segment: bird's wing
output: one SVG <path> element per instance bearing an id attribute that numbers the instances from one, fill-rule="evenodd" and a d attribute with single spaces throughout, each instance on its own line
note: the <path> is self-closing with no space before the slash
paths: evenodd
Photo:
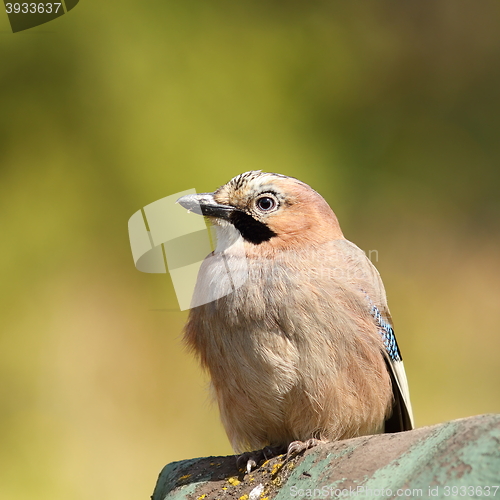
<path id="1" fill-rule="evenodd" d="M 392 325 L 384 317 L 375 304 L 371 305 L 371 313 L 374 318 L 379 331 L 383 338 L 385 347 L 385 361 L 392 380 L 394 400 L 392 413 L 385 423 L 385 432 L 396 432 L 414 429 L 414 424 L 408 384 L 404 366 Z"/>
<path id="2" fill-rule="evenodd" d="M 361 249 L 347 240 L 338 240 L 334 243 L 343 258 L 343 265 L 347 266 L 348 272 L 348 280 L 351 285 L 359 289 L 366 297 L 368 306 L 384 342 L 385 348 L 384 356 L 392 382 L 394 399 L 392 415 L 385 421 L 385 432 L 396 432 L 414 429 L 414 423 L 407 379 L 402 358 L 393 329 L 391 316 L 387 304 L 385 290 L 380 275 L 375 267 Z"/>

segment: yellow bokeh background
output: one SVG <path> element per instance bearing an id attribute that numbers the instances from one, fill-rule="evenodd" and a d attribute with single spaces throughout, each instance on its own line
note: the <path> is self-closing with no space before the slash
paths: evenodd
<path id="1" fill-rule="evenodd" d="M 209 192 L 244 170 L 259 169 L 298 177 L 322 193 L 337 214 L 347 238 L 378 258 L 409 379 L 416 420 L 419 426 L 500 410 L 500 234 L 500 4 L 495 0 L 422 0 L 418 2 L 296 1 L 201 1 L 97 2 L 82 0 L 74 10 L 53 22 L 12 35 L 6 15 L 0 15 L 0 274 L 1 278 L 0 381 L 0 499 L 148 499 L 161 467 L 168 462 L 192 457 L 232 453 L 214 407 L 209 402 L 206 378 L 180 341 L 187 313 L 179 312 L 169 275 L 145 275 L 134 269 L 127 233 L 127 218 L 146 204 L 188 188 Z"/>

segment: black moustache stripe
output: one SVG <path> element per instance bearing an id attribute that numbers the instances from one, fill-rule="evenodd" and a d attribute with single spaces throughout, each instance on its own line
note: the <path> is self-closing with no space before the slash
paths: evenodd
<path id="1" fill-rule="evenodd" d="M 259 244 L 266 241 L 277 235 L 276 233 L 263 223 L 255 219 L 251 216 L 238 210 L 234 210 L 230 216 L 230 221 L 240 233 L 244 239 L 254 244 Z"/>

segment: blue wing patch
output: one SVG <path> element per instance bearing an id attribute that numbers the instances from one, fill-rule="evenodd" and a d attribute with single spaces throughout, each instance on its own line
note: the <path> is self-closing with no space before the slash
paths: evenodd
<path id="1" fill-rule="evenodd" d="M 369 302 L 371 315 L 372 315 L 378 328 L 380 335 L 382 336 L 385 347 L 391 361 L 402 361 L 402 357 L 397 343 L 393 328 L 384 318 L 377 307 L 372 301 L 370 297 L 364 289 L 360 289 L 364 294 Z"/>
<path id="2" fill-rule="evenodd" d="M 397 343 L 393 328 L 382 316 L 380 312 L 376 306 L 372 305 L 371 309 L 371 313 L 375 320 L 377 325 L 379 328 L 379 332 L 382 336 L 385 346 L 390 358 L 393 361 L 402 361 L 402 359 Z"/>

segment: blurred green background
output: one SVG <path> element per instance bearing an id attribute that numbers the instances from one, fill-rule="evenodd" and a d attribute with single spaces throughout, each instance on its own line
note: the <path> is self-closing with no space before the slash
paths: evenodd
<path id="1" fill-rule="evenodd" d="M 0 386 L 0 499 L 148 499 L 162 465 L 183 458 L 232 453 L 214 408 L 209 401 L 206 378 L 180 341 L 186 314 L 179 312 L 169 276 L 143 274 L 134 269 L 127 233 L 127 219 L 143 206 L 165 196 L 193 187 L 200 191 L 211 191 L 237 174 L 254 168 L 299 177 L 322 193 L 338 215 L 346 237 L 367 251 L 376 249 L 408 375 L 418 426 L 500 410 L 500 269 L 499 265 L 500 177 L 500 5 L 497 0 L 384 1 L 201 1 L 96 2 L 84 0 L 69 14 L 43 26 L 13 35 L 5 15 L 0 17 L 0 261 L 1 285 Z"/>

